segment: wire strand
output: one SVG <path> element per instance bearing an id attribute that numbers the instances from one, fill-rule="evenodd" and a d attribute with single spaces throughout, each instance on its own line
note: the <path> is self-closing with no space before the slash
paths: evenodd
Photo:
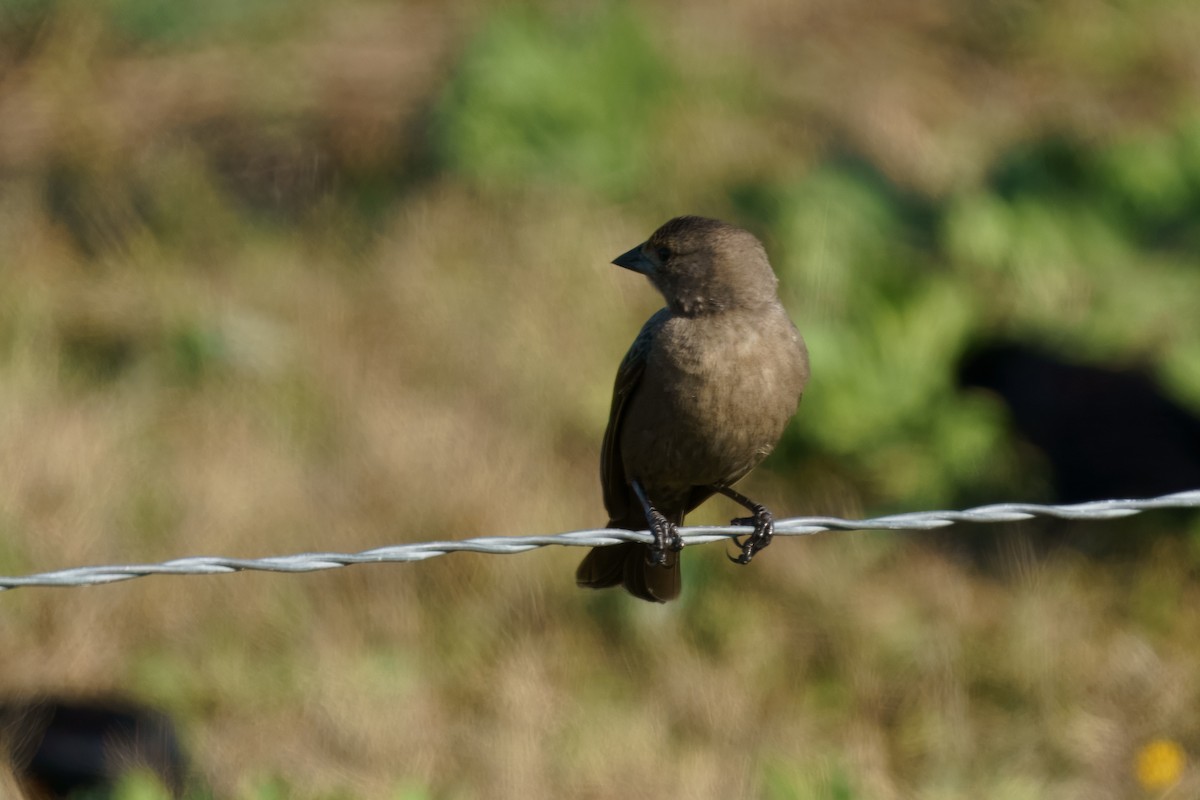
<path id="1" fill-rule="evenodd" d="M 653 537 L 646 531 L 635 532 L 616 529 L 593 529 L 546 535 L 486 537 L 392 545 L 355 553 L 308 553 L 251 559 L 215 557 L 187 557 L 159 563 L 81 567 L 14 577 L 0 577 L 0 592 L 22 587 L 75 587 L 110 583 L 152 575 L 209 575 L 248 571 L 299 573 L 338 568 L 358 564 L 421 561 L 455 552 L 514 554 L 554 545 L 586 547 L 605 546 L 631 541 L 650 543 Z M 1044 517 L 1071 520 L 1107 520 L 1131 516 L 1145 511 L 1172 508 L 1200 508 L 1200 489 L 1141 500 L 1107 500 L 1068 505 L 1044 505 L 1021 503 L 992 504 L 959 511 L 923 511 L 859 520 L 814 516 L 776 520 L 775 533 L 782 536 L 808 535 L 828 531 L 877 530 L 906 531 L 931 530 L 965 522 L 980 523 L 1012 522 Z M 747 534 L 747 527 L 717 526 L 694 526 L 678 530 L 687 546 L 730 539 Z"/>

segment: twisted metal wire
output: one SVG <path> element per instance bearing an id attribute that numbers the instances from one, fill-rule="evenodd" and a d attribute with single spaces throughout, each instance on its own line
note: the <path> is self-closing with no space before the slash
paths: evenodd
<path id="1" fill-rule="evenodd" d="M 309 553 L 252 559 L 213 557 L 187 557 L 161 563 L 81 567 L 16 577 L 0 577 L 0 591 L 24 587 L 73 587 L 109 583 L 152 575 L 214 575 L 251 570 L 291 573 L 318 571 L 357 564 L 420 561 L 454 552 L 513 554 L 553 545 L 594 547 L 629 541 L 650 543 L 653 537 L 646 531 L 636 532 L 613 529 L 594 529 L 547 535 L 508 537 L 482 537 L 453 541 L 435 541 L 388 546 L 355 553 Z M 776 520 L 775 533 L 782 536 L 805 535 L 828 531 L 873 530 L 911 531 L 935 529 L 963 522 L 985 523 L 1022 521 L 1041 516 L 1069 520 L 1106 520 L 1131 516 L 1148 510 L 1172 508 L 1200 508 L 1200 490 L 1191 490 L 1143 500 L 1103 500 L 1070 505 L 1046 505 L 1011 503 L 987 505 L 960 511 L 923 511 L 859 520 L 814 516 Z M 747 527 L 695 527 L 679 529 L 685 544 L 692 545 L 730 539 L 747 534 Z"/>

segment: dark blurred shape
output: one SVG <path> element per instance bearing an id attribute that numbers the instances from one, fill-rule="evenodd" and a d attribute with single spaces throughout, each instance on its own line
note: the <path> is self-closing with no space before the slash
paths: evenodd
<path id="1" fill-rule="evenodd" d="M 1200 487 L 1200 418 L 1168 396 L 1153 379 L 1139 371 L 1112 369 L 1067 362 L 1033 346 L 1010 342 L 992 342 L 968 352 L 958 370 L 959 386 L 984 388 L 998 394 L 1010 411 L 1012 422 L 1023 437 L 1044 453 L 1052 470 L 1056 501 L 1065 503 L 1114 498 L 1143 498 Z"/>
<path id="2" fill-rule="evenodd" d="M 183 751 L 171 720 L 161 712 L 141 704 L 114 698 L 70 698 L 44 696 L 0 698 L 0 758 L 6 759 L 13 776 L 29 798 L 110 797 L 122 776 L 136 769 L 151 771 L 174 797 L 182 795 L 187 768 Z"/>
<path id="3" fill-rule="evenodd" d="M 140 353 L 141 342 L 123 332 L 91 328 L 77 328 L 62 331 L 61 348 L 64 368 L 70 373 L 85 377 L 89 380 L 98 383 L 110 382 L 118 378 L 135 364 Z"/>
<path id="4" fill-rule="evenodd" d="M 990 182 L 998 196 L 1010 201 L 1019 198 L 1032 196 L 1053 197 L 1077 197 L 1086 193 L 1095 193 L 1103 190 L 1095 163 L 1095 155 L 1092 149 L 1065 136 L 1053 135 L 1015 146 L 1002 157 L 990 176 Z"/>

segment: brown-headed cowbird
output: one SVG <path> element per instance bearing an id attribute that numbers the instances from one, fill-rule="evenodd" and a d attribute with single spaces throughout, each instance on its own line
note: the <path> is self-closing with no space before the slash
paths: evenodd
<path id="1" fill-rule="evenodd" d="M 660 603 L 676 598 L 680 591 L 679 551 L 683 544 L 676 529 L 686 514 L 715 493 L 722 493 L 750 510 L 753 516 L 732 522 L 754 526 L 754 532 L 739 544 L 743 565 L 770 542 L 774 521 L 769 511 L 730 488 L 770 454 L 797 408 L 809 374 L 807 348 L 777 296 L 777 282 L 762 244 L 748 231 L 716 220 L 686 215 L 668 221 L 646 241 L 615 259 L 613 263 L 645 275 L 668 303 L 646 322 L 618 369 L 601 459 L 601 480 L 610 528 L 652 531 L 654 544 L 626 543 L 592 549 L 579 566 L 576 577 L 580 587 L 603 588 L 621 584 L 636 597 Z"/>

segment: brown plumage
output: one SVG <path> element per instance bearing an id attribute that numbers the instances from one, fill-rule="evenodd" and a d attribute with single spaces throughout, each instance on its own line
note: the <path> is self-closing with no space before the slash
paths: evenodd
<path id="1" fill-rule="evenodd" d="M 636 597 L 660 603 L 676 598 L 680 590 L 679 550 L 682 544 L 675 529 L 684 516 L 714 493 L 723 493 L 750 509 L 754 516 L 734 523 L 754 525 L 754 533 L 742 544 L 742 564 L 771 541 L 771 513 L 730 488 L 770 453 L 796 410 L 810 372 L 805 344 L 777 297 L 777 282 L 761 243 L 746 230 L 715 220 L 685 215 L 667 222 L 642 244 L 615 259 L 614 264 L 645 274 L 668 303 L 647 321 L 619 367 L 601 458 L 601 479 L 610 528 L 653 531 L 656 544 L 628 543 L 592 549 L 579 566 L 576 577 L 580 587 L 603 588 L 621 584 Z"/>

